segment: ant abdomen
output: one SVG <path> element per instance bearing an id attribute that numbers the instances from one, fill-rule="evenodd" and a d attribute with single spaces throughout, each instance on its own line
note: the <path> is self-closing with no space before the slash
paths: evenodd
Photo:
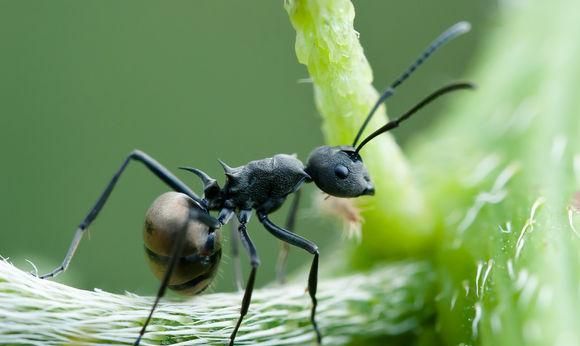
<path id="1" fill-rule="evenodd" d="M 189 197 L 182 193 L 168 192 L 159 196 L 152 204 L 146 214 L 144 232 L 145 250 L 150 268 L 158 279 L 162 280 L 169 264 L 176 237 L 183 228 L 187 221 L 187 227 L 183 249 L 169 280 L 169 288 L 181 294 L 188 295 L 198 294 L 208 287 L 217 272 L 218 265 L 221 258 L 221 240 L 219 230 L 210 229 L 207 225 L 195 220 L 190 219 L 191 209 L 196 208 L 202 212 L 197 204 Z"/>

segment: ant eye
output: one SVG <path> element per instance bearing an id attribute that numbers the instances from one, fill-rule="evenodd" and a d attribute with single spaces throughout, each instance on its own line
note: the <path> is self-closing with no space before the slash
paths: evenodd
<path id="1" fill-rule="evenodd" d="M 345 166 L 341 164 L 339 164 L 335 166 L 334 171 L 336 176 L 341 179 L 344 179 L 348 176 L 349 172 L 348 168 Z"/>

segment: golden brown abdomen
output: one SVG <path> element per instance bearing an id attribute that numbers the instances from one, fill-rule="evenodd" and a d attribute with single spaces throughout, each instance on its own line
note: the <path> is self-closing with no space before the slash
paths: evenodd
<path id="1" fill-rule="evenodd" d="M 168 192 L 159 196 L 153 203 L 146 214 L 144 232 L 145 251 L 151 269 L 158 279 L 162 280 L 169 263 L 175 237 L 183 227 L 187 227 L 186 239 L 182 253 L 169 281 L 169 288 L 181 294 L 193 295 L 201 292 L 210 284 L 217 272 L 218 265 L 221 258 L 221 242 L 219 230 L 213 230 L 204 224 L 194 220 L 188 220 L 192 208 L 200 208 L 187 195 L 175 192 Z"/>

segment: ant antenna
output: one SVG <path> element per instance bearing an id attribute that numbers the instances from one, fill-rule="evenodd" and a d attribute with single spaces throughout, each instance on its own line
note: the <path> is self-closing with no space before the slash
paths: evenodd
<path id="1" fill-rule="evenodd" d="M 383 92 L 378 100 L 374 105 L 364 121 L 355 138 L 352 146 L 355 147 L 362 134 L 378 107 L 390 97 L 394 94 L 396 88 L 400 85 L 422 64 L 440 47 L 449 41 L 467 32 L 471 29 L 471 25 L 467 22 L 463 21 L 457 23 L 449 28 L 433 41 L 409 68 L 401 75 Z"/>
<path id="2" fill-rule="evenodd" d="M 358 153 L 363 146 L 370 141 L 379 135 L 395 128 L 399 126 L 401 122 L 406 120 L 422 108 L 443 95 L 451 92 L 466 89 L 474 89 L 476 85 L 466 82 L 456 82 L 440 88 L 422 100 L 401 116 L 394 120 L 389 122 L 368 136 L 356 147 L 355 152 Z"/>

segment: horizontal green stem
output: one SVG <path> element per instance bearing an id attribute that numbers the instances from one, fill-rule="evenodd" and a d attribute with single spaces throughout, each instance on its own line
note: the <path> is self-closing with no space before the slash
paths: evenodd
<path id="1" fill-rule="evenodd" d="M 152 304 L 152 297 L 141 297 L 130 294 L 120 295 L 96 290 L 92 292 L 69 287 L 52 281 L 41 280 L 0 259 L 0 344 L 23 345 L 93 345 L 132 344 Z M 425 262 L 405 262 L 395 264 L 364 274 L 360 274 L 324 281 L 319 284 L 319 305 L 317 319 L 326 345 L 344 345 L 355 339 L 384 336 L 399 336 L 413 330 L 433 316 L 432 296 L 434 279 L 431 266 Z M 242 293 L 203 294 L 189 300 L 162 300 L 144 338 L 144 344 L 174 345 L 187 341 L 189 345 L 222 345 L 226 343 L 238 316 Z M 314 342 L 315 338 L 309 320 L 310 300 L 303 284 L 259 289 L 254 292 L 252 304 L 236 340 L 236 345 L 302 345 Z"/>

